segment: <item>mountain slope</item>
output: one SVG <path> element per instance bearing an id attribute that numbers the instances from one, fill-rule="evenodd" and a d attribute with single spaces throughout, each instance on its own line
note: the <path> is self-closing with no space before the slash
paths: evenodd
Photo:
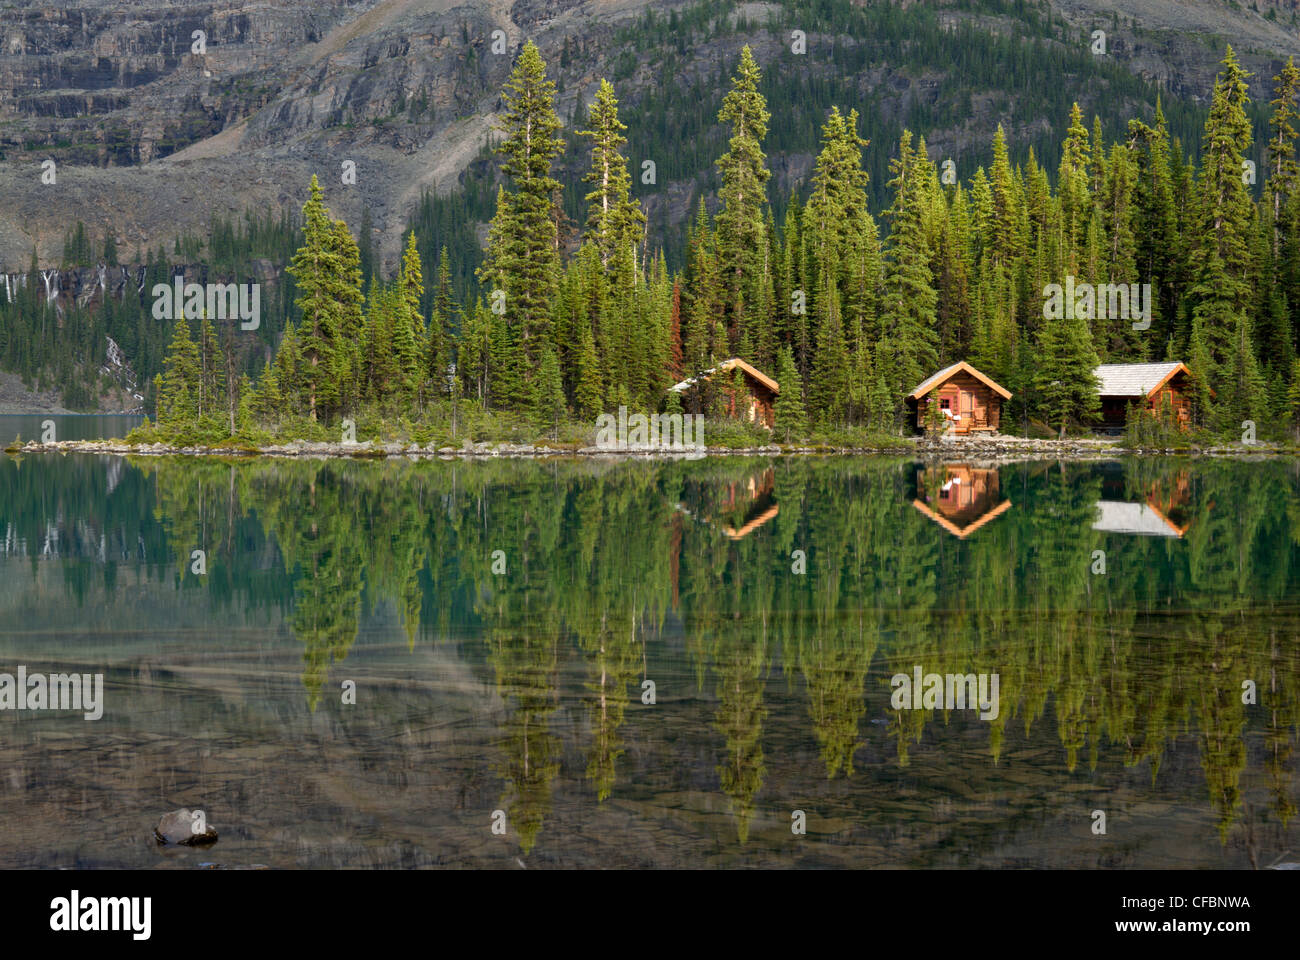
<path id="1" fill-rule="evenodd" d="M 671 0 L 492 0 L 469 5 L 453 0 L 410 0 L 200 4 L 79 0 L 59 8 L 24 2 L 0 12 L 0 271 L 23 270 L 34 246 L 43 266 L 57 263 L 69 224 L 81 218 L 96 238 L 111 229 L 126 258 L 188 230 L 201 231 L 211 214 L 299 207 L 313 171 L 328 185 L 331 207 L 357 228 L 363 206 L 370 209 L 380 250 L 391 270 L 403 230 L 423 190 L 453 190 L 490 133 L 499 90 L 522 39 L 535 39 L 560 85 L 559 111 L 566 119 L 602 76 L 612 77 L 628 114 L 634 156 L 671 141 L 636 142 L 638 106 L 692 83 L 703 114 L 716 113 L 720 85 L 740 43 L 750 39 L 760 58 L 784 75 L 826 83 L 826 50 L 857 46 L 864 66 L 858 90 L 866 129 L 877 128 L 876 144 L 921 105 L 950 118 L 923 130 L 935 150 L 982 155 L 996 122 L 1005 122 L 1012 146 L 1057 140 L 1065 117 L 1022 106 L 1024 95 L 994 82 L 965 91 L 970 103 L 925 102 L 962 85 L 961 69 L 938 61 L 923 68 L 889 62 L 877 39 L 809 30 L 809 56 L 791 57 L 784 28 L 847 4 L 680 2 Z M 999 36 L 1046 34 L 1062 55 L 1073 55 L 1092 29 L 1107 30 L 1107 61 L 1193 105 L 1203 102 L 1227 38 L 1254 72 L 1257 99 L 1284 56 L 1300 52 L 1295 0 L 1265 0 L 1256 11 L 1218 0 L 1054 0 L 1048 9 L 1025 3 L 950 1 L 900 5 L 933 8 L 946 29 L 969 26 Z M 676 226 L 690 205 L 694 179 L 711 176 L 710 161 L 692 157 L 695 169 L 683 169 L 673 152 L 655 157 L 661 172 L 654 190 L 642 191 L 653 222 Z M 774 169 L 787 180 L 805 177 L 814 143 L 800 119 L 797 142 L 769 146 Z M 1064 96 L 1097 101 L 1096 79 L 1082 74 Z M 57 183 L 42 183 L 42 160 L 55 159 Z M 342 184 L 342 163 L 356 162 L 356 186 Z M 1095 111 L 1127 115 L 1121 103 L 1093 102 Z M 207 32 L 203 54 L 190 52 L 194 30 Z M 492 53 L 494 30 L 503 30 L 505 55 Z M 784 26 L 770 33 L 761 27 L 769 20 Z M 669 36 L 669 16 L 680 24 Z"/>

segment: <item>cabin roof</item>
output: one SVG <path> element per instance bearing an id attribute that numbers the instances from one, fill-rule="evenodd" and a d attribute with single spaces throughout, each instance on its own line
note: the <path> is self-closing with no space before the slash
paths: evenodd
<path id="1" fill-rule="evenodd" d="M 1094 374 L 1099 382 L 1098 392 L 1101 396 L 1148 397 L 1180 372 L 1191 373 L 1181 361 L 1158 363 L 1106 364 L 1096 367 Z"/>
<path id="2" fill-rule="evenodd" d="M 939 371 L 924 381 L 911 391 L 908 398 L 918 400 L 936 387 L 960 372 L 966 372 L 998 393 L 1005 399 L 1009 399 L 1013 394 L 963 360 Z"/>
<path id="3" fill-rule="evenodd" d="M 670 392 L 681 392 L 716 373 L 726 372 L 738 367 L 752 378 L 760 383 L 775 394 L 779 394 L 779 386 L 777 382 L 759 371 L 751 365 L 739 358 L 730 358 L 716 365 L 674 385 L 669 388 Z"/>

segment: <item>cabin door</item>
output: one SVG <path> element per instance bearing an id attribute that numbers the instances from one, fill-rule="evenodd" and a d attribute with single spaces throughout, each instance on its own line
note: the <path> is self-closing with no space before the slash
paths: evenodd
<path id="1" fill-rule="evenodd" d="M 959 395 L 959 410 L 961 419 L 959 423 L 959 432 L 968 432 L 971 428 L 973 424 L 973 402 L 974 398 L 972 393 L 962 390 Z"/>

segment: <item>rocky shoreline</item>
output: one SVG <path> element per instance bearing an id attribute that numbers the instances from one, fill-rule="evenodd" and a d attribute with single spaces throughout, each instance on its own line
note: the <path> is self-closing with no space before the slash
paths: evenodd
<path id="1" fill-rule="evenodd" d="M 1262 443 L 1180 448 L 1123 449 L 1116 441 L 1087 438 L 1056 440 L 980 436 L 975 438 L 929 440 L 900 438 L 897 443 L 885 446 L 769 445 L 742 448 L 708 447 L 701 449 L 679 449 L 648 445 L 619 447 L 497 443 L 464 441 L 460 447 L 372 441 L 361 443 L 295 441 L 281 444 L 251 445 L 176 446 L 161 443 L 133 444 L 122 440 L 31 442 L 6 448 L 6 454 L 75 453 L 145 456 L 265 457 L 303 459 L 461 459 L 474 460 L 508 458 L 695 459 L 718 456 L 855 455 L 898 455 L 930 460 L 1003 462 L 1022 460 L 1108 460 L 1126 456 L 1197 456 L 1251 458 L 1298 454 L 1295 448 Z"/>

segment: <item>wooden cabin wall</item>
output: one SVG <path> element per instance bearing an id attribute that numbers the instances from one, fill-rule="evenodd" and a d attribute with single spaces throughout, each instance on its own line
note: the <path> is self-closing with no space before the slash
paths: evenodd
<path id="1" fill-rule="evenodd" d="M 771 429 L 775 427 L 775 394 L 746 374 L 744 379 L 745 387 L 742 395 L 738 395 L 733 383 L 727 384 L 724 388 L 726 399 L 726 410 L 729 418 L 755 423 Z"/>
<path id="2" fill-rule="evenodd" d="M 1165 395 L 1169 395 L 1171 407 L 1182 429 L 1189 429 L 1191 416 L 1191 401 L 1189 393 L 1190 384 L 1186 375 L 1179 373 L 1146 401 L 1147 409 L 1156 415 L 1160 413 Z M 1122 428 L 1126 425 L 1129 406 L 1137 398 L 1102 396 L 1102 423 L 1109 428 Z"/>
<path id="3" fill-rule="evenodd" d="M 1148 402 L 1148 409 L 1158 415 L 1162 408 L 1165 396 L 1169 395 L 1171 407 L 1181 426 L 1185 429 L 1189 426 L 1191 414 L 1191 402 L 1188 392 L 1189 384 L 1185 375 L 1179 374 L 1161 388 Z"/>
<path id="4" fill-rule="evenodd" d="M 938 387 L 939 401 L 948 400 L 950 412 L 956 415 L 961 413 L 960 398 L 962 391 L 972 395 L 972 417 L 968 420 L 964 415 L 960 424 L 954 424 L 954 428 L 963 432 L 973 427 L 999 429 L 1002 400 L 1001 395 L 976 378 L 961 370 Z M 928 397 L 917 402 L 916 426 L 924 428 Z"/>

